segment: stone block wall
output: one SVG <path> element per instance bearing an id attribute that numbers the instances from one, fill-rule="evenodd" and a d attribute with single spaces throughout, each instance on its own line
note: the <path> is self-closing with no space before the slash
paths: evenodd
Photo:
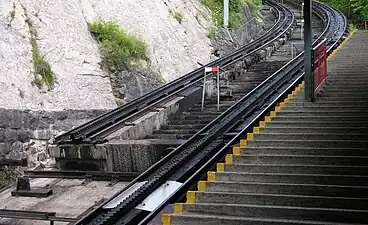
<path id="1" fill-rule="evenodd" d="M 0 157 L 19 159 L 23 157 L 27 157 L 29 161 L 29 166 L 33 167 L 39 165 L 40 161 L 46 162 L 49 157 L 49 154 L 46 150 L 50 139 L 62 132 L 67 131 L 74 127 L 94 118 L 106 112 L 106 110 L 74 110 L 52 111 L 41 111 L 19 110 L 0 109 Z"/>

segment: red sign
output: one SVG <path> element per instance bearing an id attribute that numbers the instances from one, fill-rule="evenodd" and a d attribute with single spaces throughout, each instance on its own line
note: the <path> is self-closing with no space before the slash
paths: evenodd
<path id="1" fill-rule="evenodd" d="M 326 43 L 326 39 L 323 40 L 323 41 L 319 43 L 316 47 L 313 48 L 313 67 L 314 87 L 314 91 L 316 92 L 323 84 L 326 80 L 327 76 L 327 51 L 326 53 L 327 48 Z"/>

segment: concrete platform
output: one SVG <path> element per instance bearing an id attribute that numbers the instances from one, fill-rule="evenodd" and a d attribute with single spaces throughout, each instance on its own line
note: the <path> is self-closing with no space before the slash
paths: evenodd
<path id="1" fill-rule="evenodd" d="M 36 179 L 31 179 L 31 188 L 42 188 L 48 186 L 53 189 L 53 193 L 48 198 L 20 197 L 12 196 L 11 193 L 15 188 L 14 186 L 0 192 L 0 209 L 29 211 L 52 212 L 56 212 L 56 216 L 68 218 L 77 218 L 82 214 L 89 210 L 88 209 L 96 204 L 102 204 L 101 200 L 111 197 L 124 187 L 128 182 L 120 182 L 110 186 L 110 182 L 100 181 L 85 182 L 83 179 L 58 179 L 38 178 Z M 39 221 L 12 219 L 0 218 L 0 225 L 21 225 L 25 224 L 30 225 L 48 225 L 51 223 L 47 221 Z M 55 224 L 68 224 L 64 222 L 55 222 Z"/>

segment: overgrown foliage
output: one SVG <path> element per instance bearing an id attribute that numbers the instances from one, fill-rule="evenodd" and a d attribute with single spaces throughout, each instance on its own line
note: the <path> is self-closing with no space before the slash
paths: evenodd
<path id="1" fill-rule="evenodd" d="M 249 12 L 253 12 L 258 10 L 261 4 L 261 0 L 254 0 L 256 1 L 248 0 L 229 0 L 229 28 L 237 28 L 241 26 L 244 21 L 245 17 Z M 213 21 L 215 27 L 220 27 L 223 25 L 224 9 L 223 4 L 223 0 L 202 0 L 202 3 L 210 9 L 212 13 Z"/>
<path id="2" fill-rule="evenodd" d="M 49 88 L 53 87 L 55 83 L 54 75 L 51 69 L 51 67 L 49 63 L 45 60 L 45 57 L 40 55 L 37 43 L 37 34 L 36 30 L 28 18 L 27 22 L 28 26 L 29 26 L 31 38 L 32 52 L 32 59 L 34 67 L 34 77 L 33 84 L 40 88 L 44 85 L 45 85 Z"/>
<path id="3" fill-rule="evenodd" d="M 40 56 L 37 41 L 37 31 L 29 17 L 27 11 L 27 9 L 22 5 L 26 19 L 25 21 L 28 26 L 30 35 L 30 40 L 32 48 L 32 60 L 34 68 L 34 78 L 32 82 L 32 84 L 36 85 L 38 88 L 42 88 L 43 85 L 46 85 L 49 89 L 53 87 L 55 83 L 55 80 L 54 73 L 52 72 L 50 64 L 46 61 L 45 56 Z"/>
<path id="4" fill-rule="evenodd" d="M 368 20 L 368 0 L 321 0 L 324 2 L 332 6 L 337 8 L 343 12 L 349 20 L 351 24 L 352 23 L 361 28 L 364 26 L 364 20 Z"/>
<path id="5" fill-rule="evenodd" d="M 110 72 L 114 72 L 121 71 L 132 68 L 134 66 L 138 66 L 140 61 L 143 60 L 147 62 L 150 62 L 147 51 L 147 47 L 146 43 L 138 39 L 135 35 L 129 34 L 124 30 L 121 29 L 117 23 L 113 22 L 106 22 L 101 20 L 96 22 L 88 24 L 88 28 L 91 33 L 98 42 L 102 59 L 101 64 L 102 67 Z"/>
<path id="6" fill-rule="evenodd" d="M 184 18 L 184 14 L 181 12 L 175 12 L 174 14 L 174 18 L 181 24 Z"/>

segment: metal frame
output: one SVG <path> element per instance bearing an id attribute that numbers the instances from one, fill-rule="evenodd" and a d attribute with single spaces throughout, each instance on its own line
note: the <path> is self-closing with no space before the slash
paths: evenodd
<path id="1" fill-rule="evenodd" d="M 129 182 L 133 180 L 137 177 L 138 177 L 140 173 L 136 172 L 112 172 L 90 171 L 62 171 L 64 170 L 58 171 L 36 170 L 27 170 L 24 172 L 28 177 L 33 178 L 53 178 L 76 179 L 85 179 L 103 181 L 109 181 L 113 180 L 118 181 L 127 181 Z"/>
<path id="2" fill-rule="evenodd" d="M 75 222 L 79 220 L 76 218 L 58 217 L 55 212 L 50 212 L 34 211 L 30 211 L 12 210 L 0 209 L 0 218 L 11 218 L 20 219 L 33 220 L 37 220 L 50 221 L 50 225 L 53 225 L 55 221 L 62 222 Z"/>

